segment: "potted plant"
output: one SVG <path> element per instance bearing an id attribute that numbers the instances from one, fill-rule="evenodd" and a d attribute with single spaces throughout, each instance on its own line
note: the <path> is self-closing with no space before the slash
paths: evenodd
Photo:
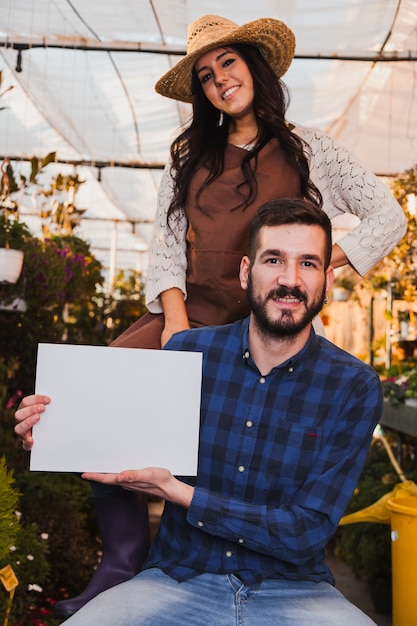
<path id="1" fill-rule="evenodd" d="M 26 225 L 18 221 L 18 207 L 17 202 L 13 199 L 13 195 L 20 189 L 15 179 L 10 161 L 6 160 L 2 164 L 0 168 L 1 173 L 0 182 L 0 282 L 15 283 L 18 279 L 22 268 L 23 260 L 23 250 L 26 239 L 32 235 Z"/>
<path id="2" fill-rule="evenodd" d="M 389 404 L 394 407 L 398 407 L 400 404 L 404 404 L 405 400 L 405 389 L 406 379 L 405 375 L 400 377 L 389 377 L 381 380 L 384 396 Z"/>
<path id="3" fill-rule="evenodd" d="M 33 237 L 26 224 L 18 221 L 15 217 L 11 217 L 6 211 L 1 212 L 0 206 L 0 282 L 15 283 L 18 279 L 22 269 L 24 254 L 24 249 L 26 241 Z"/>
<path id="4" fill-rule="evenodd" d="M 32 235 L 26 224 L 19 221 L 19 195 L 32 186 L 38 186 L 37 176 L 47 165 L 55 160 L 55 152 L 51 152 L 43 160 L 32 156 L 30 173 L 28 177 L 22 174 L 16 174 L 9 159 L 5 159 L 0 166 L 0 282 L 15 283 L 18 279 L 22 270 L 24 250 L 27 241 L 31 239 Z"/>
<path id="5" fill-rule="evenodd" d="M 411 406 L 417 407 L 417 366 L 397 376 L 392 376 L 387 378 L 381 379 L 384 395 L 390 405 L 395 407 L 404 404 Z"/>
<path id="6" fill-rule="evenodd" d="M 336 277 L 333 283 L 332 290 L 332 297 L 334 301 L 345 302 L 349 299 L 354 289 L 355 285 L 354 281 L 348 275 L 344 274 Z"/>

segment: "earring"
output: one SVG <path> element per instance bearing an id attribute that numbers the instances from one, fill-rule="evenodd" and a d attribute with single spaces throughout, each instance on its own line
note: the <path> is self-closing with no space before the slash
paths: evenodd
<path id="1" fill-rule="evenodd" d="M 329 303 L 328 293 L 327 295 L 326 293 L 323 304 L 326 305 Z"/>
<path id="2" fill-rule="evenodd" d="M 217 125 L 219 127 L 223 125 L 224 119 L 223 111 L 220 111 L 218 120 Z"/>

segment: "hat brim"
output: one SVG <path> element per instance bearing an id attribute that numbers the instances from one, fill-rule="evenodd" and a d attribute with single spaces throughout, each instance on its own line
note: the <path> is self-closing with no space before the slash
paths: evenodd
<path id="1" fill-rule="evenodd" d="M 202 46 L 197 50 L 185 56 L 170 70 L 159 79 L 155 86 L 156 92 L 166 97 L 185 102 L 192 102 L 191 81 L 193 68 L 197 60 L 205 53 L 219 47 L 236 44 L 245 44 L 252 45 L 258 48 L 278 78 L 282 77 L 288 69 L 294 56 L 295 48 L 295 37 L 292 31 L 281 21 L 269 18 L 261 18 L 237 28 L 227 35 Z"/>

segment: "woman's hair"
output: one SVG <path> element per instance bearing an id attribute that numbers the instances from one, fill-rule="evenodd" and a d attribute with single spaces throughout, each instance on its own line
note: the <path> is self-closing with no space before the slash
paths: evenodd
<path id="1" fill-rule="evenodd" d="M 289 102 L 289 94 L 286 86 L 274 73 L 257 48 L 251 45 L 237 44 L 231 46 L 245 61 L 252 76 L 254 87 L 254 109 L 259 128 L 259 133 L 255 145 L 244 158 L 242 164 L 243 181 L 240 189 L 242 201 L 238 206 L 246 207 L 257 193 L 256 169 L 257 153 L 273 138 L 277 138 L 286 156 L 287 162 L 299 173 L 301 195 L 321 207 L 322 199 L 320 192 L 309 178 L 309 164 L 305 154 L 303 141 L 292 132 L 285 119 L 285 115 Z M 184 207 L 190 183 L 198 167 L 205 165 L 210 173 L 198 191 L 196 200 L 197 206 L 201 207 L 199 203 L 201 192 L 221 175 L 224 169 L 224 156 L 228 139 L 229 118 L 213 106 L 204 93 L 194 69 L 192 74 L 193 114 L 190 124 L 174 141 L 171 146 L 172 171 L 175 183 L 174 194 L 168 213 L 168 218 L 175 212 Z"/>

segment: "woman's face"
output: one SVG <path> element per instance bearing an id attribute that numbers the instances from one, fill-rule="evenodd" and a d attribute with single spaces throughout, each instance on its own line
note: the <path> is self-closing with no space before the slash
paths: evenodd
<path id="1" fill-rule="evenodd" d="M 244 59 L 231 47 L 225 47 L 211 50 L 198 59 L 195 65 L 195 71 L 200 82 L 204 93 L 213 106 L 235 119 L 244 117 L 249 114 L 253 115 L 254 86 L 252 76 Z"/>

